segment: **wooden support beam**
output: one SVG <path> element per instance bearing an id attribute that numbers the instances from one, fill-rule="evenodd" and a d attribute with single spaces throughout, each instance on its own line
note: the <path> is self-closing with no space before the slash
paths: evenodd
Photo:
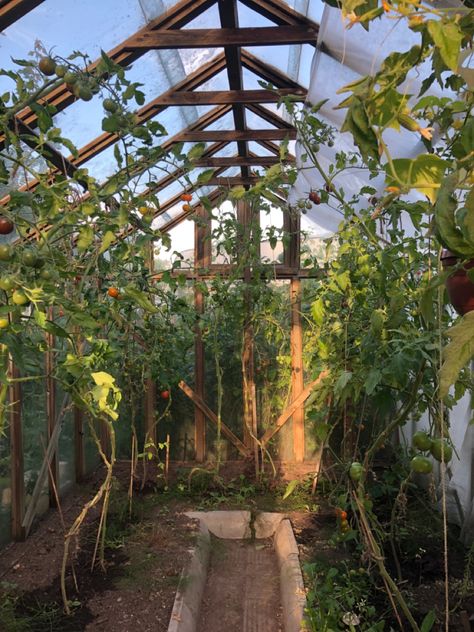
<path id="1" fill-rule="evenodd" d="M 6 30 L 9 26 L 32 10 L 45 0 L 7 0 L 0 3 L 0 32 Z"/>
<path id="2" fill-rule="evenodd" d="M 240 47 L 230 46 L 225 46 L 224 50 L 229 86 L 229 90 L 243 90 L 243 69 L 241 61 L 241 51 Z M 235 29 L 239 27 L 239 20 L 237 0 L 218 0 L 218 8 L 221 27 Z M 246 113 L 243 105 L 237 103 L 232 106 L 233 112 L 234 126 L 236 130 L 243 131 L 246 129 Z M 248 143 L 240 139 L 237 143 L 238 155 L 243 156 L 249 156 Z M 241 166 L 241 175 L 244 177 L 249 175 L 249 168 L 246 166 Z"/>
<path id="3" fill-rule="evenodd" d="M 179 386 L 188 397 L 202 410 L 206 417 L 216 425 L 218 422 L 217 416 L 215 414 L 207 405 L 184 381 L 180 381 Z M 251 456 L 248 449 L 240 440 L 228 427 L 224 422 L 221 422 L 221 426 L 222 434 L 226 436 L 241 454 L 245 457 Z"/>
<path id="4" fill-rule="evenodd" d="M 204 401 L 205 393 L 205 355 L 204 344 L 200 328 L 198 323 L 195 330 L 195 337 L 194 350 L 195 348 L 194 385 L 195 391 L 199 398 Z M 195 403 L 194 412 L 194 421 L 195 425 L 194 432 L 195 458 L 197 462 L 203 462 L 206 457 L 206 417 L 202 409 Z M 195 285 L 194 292 L 194 304 L 197 317 L 203 314 L 204 310 L 204 296 L 202 291 Z"/>
<path id="5" fill-rule="evenodd" d="M 53 434 L 57 419 L 56 414 L 56 394 L 55 381 L 53 377 L 54 367 L 54 335 L 49 333 L 45 333 L 47 348 L 45 355 L 46 391 L 46 407 L 47 419 L 48 441 L 49 442 Z M 59 490 L 58 479 L 58 461 L 55 453 L 51 461 L 48 475 L 49 481 L 49 503 L 51 507 L 56 507 L 56 495 L 54 489 Z M 53 321 L 54 308 L 49 306 L 48 313 L 48 318 Z"/>
<path id="6" fill-rule="evenodd" d="M 244 291 L 244 315 L 243 334 L 242 361 L 243 389 L 243 431 L 244 443 L 254 454 L 256 473 L 258 475 L 258 459 L 256 395 L 254 364 L 254 333 L 252 323 L 253 303 L 249 285 L 252 273 L 252 260 L 243 270 L 243 280 L 246 287 Z M 237 204 L 237 218 L 239 225 L 239 234 L 238 239 L 243 243 L 251 243 L 253 236 L 253 217 L 252 208 L 247 201 L 239 200 Z"/>
<path id="7" fill-rule="evenodd" d="M 195 215 L 197 219 L 194 230 L 194 265 L 196 270 L 208 267 L 211 262 L 212 255 L 211 248 L 211 227 L 209 214 L 201 204 L 196 210 Z M 203 402 L 205 398 L 205 349 L 198 318 L 204 313 L 204 294 L 196 284 L 194 290 L 194 302 L 197 323 L 195 330 L 195 353 L 194 390 Z M 194 411 L 195 428 L 194 439 L 196 461 L 203 462 L 206 457 L 206 416 L 200 407 L 195 404 Z"/>
<path id="8" fill-rule="evenodd" d="M 228 142 L 247 141 L 256 141 L 265 140 L 270 141 L 287 139 L 292 140 L 296 139 L 296 129 L 290 129 L 288 130 L 280 128 L 281 129 L 239 130 L 198 130 L 191 132 L 184 132 L 177 135 L 178 142 L 211 142 L 224 141 Z"/>
<path id="9" fill-rule="evenodd" d="M 288 236 L 288 240 L 284 240 L 284 257 L 283 261 L 285 266 L 298 269 L 300 266 L 301 228 L 301 217 L 299 212 L 295 213 L 285 209 L 283 219 L 283 227 L 284 233 Z"/>
<path id="10" fill-rule="evenodd" d="M 285 89 L 274 90 L 237 90 L 203 91 L 177 90 L 162 95 L 155 100 L 157 107 L 164 106 L 210 105 L 227 104 L 270 103 L 275 103 L 279 101 L 281 97 L 292 95 L 302 102 L 306 97 L 306 91 L 301 91 L 296 92 L 290 89 Z"/>
<path id="11" fill-rule="evenodd" d="M 270 166 L 281 162 L 279 158 L 275 156 L 248 156 L 250 157 L 232 156 L 234 157 L 210 158 L 201 158 L 192 162 L 195 167 L 216 167 L 214 168 L 237 166 L 243 165 L 248 166 Z"/>
<path id="12" fill-rule="evenodd" d="M 286 25 L 282 26 L 235 28 L 201 29 L 183 29 L 179 31 L 173 31 L 161 29 L 140 34 L 128 39 L 126 45 L 128 50 L 134 50 L 145 49 L 149 50 L 168 49 L 188 49 L 251 46 L 288 45 L 308 43 L 315 44 L 317 39 L 317 30 L 313 27 L 306 25 Z"/>
<path id="13" fill-rule="evenodd" d="M 10 444 L 11 462 L 11 487 L 12 491 L 11 508 L 11 533 L 13 539 L 19 541 L 25 539 L 25 531 L 22 524 L 25 510 L 24 467 L 22 422 L 21 409 L 21 386 L 19 382 L 13 382 L 9 387 L 9 392 L 8 396 L 9 402 Z M 19 378 L 20 374 L 18 369 L 10 358 L 9 365 L 9 375 L 11 379 Z"/>
<path id="14" fill-rule="evenodd" d="M 238 176 L 223 176 L 219 177 L 212 177 L 205 183 L 210 186 L 226 187 L 230 188 L 234 186 L 241 185 L 253 185 L 260 181 L 262 177 L 256 176 L 250 176 L 246 177 Z"/>
<path id="15" fill-rule="evenodd" d="M 325 274 L 323 270 L 305 269 L 290 268 L 286 266 L 278 264 L 261 265 L 262 271 L 262 278 L 268 278 L 270 273 L 273 279 L 284 280 L 288 280 L 295 277 L 303 279 L 313 278 L 317 279 L 322 278 Z M 218 276 L 226 278 L 231 275 L 236 278 L 231 266 L 227 265 L 212 264 L 206 271 L 183 270 L 181 269 L 174 272 L 173 275 L 178 276 L 184 276 L 188 281 L 198 280 L 210 280 Z M 153 276 L 153 279 L 159 281 L 164 273 L 158 273 Z"/>
<path id="16" fill-rule="evenodd" d="M 292 401 L 292 402 L 279 417 L 273 426 L 268 429 L 260 439 L 261 444 L 265 446 L 270 440 L 281 428 L 288 420 L 298 408 L 300 406 L 304 403 L 316 386 L 326 377 L 328 373 L 327 371 L 322 371 L 318 378 L 307 385 L 296 399 Z"/>
<path id="17" fill-rule="evenodd" d="M 291 353 L 291 395 L 293 401 L 298 400 L 304 389 L 303 360 L 303 340 L 301 310 L 301 280 L 296 278 L 291 280 L 290 285 L 291 325 L 290 343 Z M 303 462 L 305 455 L 305 430 L 304 426 L 305 416 L 304 403 L 302 402 L 294 411 L 292 415 L 293 444 L 294 462 Z"/>

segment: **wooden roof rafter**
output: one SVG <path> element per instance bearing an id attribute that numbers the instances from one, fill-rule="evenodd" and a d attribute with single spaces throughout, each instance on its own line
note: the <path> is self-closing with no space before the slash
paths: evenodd
<path id="1" fill-rule="evenodd" d="M 0 2 L 0 32 L 2 32 L 22 17 L 42 3 L 45 0 L 4 0 Z"/>

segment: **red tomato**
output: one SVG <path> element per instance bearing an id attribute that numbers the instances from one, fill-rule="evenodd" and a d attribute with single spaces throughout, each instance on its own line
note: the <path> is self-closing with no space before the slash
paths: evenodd
<path id="1" fill-rule="evenodd" d="M 168 390 L 164 390 L 160 393 L 160 397 L 163 399 L 169 399 L 169 396 L 170 394 Z"/>

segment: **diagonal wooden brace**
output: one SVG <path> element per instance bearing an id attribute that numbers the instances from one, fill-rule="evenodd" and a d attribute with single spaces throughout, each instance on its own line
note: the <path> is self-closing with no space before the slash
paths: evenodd
<path id="1" fill-rule="evenodd" d="M 260 440 L 260 441 L 263 448 L 269 441 L 281 428 L 293 414 L 297 408 L 303 404 L 312 392 L 322 381 L 328 374 L 328 371 L 322 371 L 317 379 L 308 384 L 300 394 L 283 412 L 272 427 L 268 428 Z"/>
<path id="2" fill-rule="evenodd" d="M 214 412 L 210 409 L 200 396 L 193 391 L 184 381 L 180 381 L 179 386 L 183 391 L 207 417 L 212 422 L 217 425 L 218 421 L 217 417 Z M 226 436 L 241 454 L 245 457 L 249 457 L 252 453 L 233 432 L 222 422 L 221 423 L 222 434 Z"/>

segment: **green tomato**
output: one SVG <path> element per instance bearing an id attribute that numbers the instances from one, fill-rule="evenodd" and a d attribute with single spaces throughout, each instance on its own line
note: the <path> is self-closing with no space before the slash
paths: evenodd
<path id="1" fill-rule="evenodd" d="M 70 84 L 68 85 L 73 85 L 77 82 L 79 77 L 76 73 L 69 71 L 67 72 L 66 72 L 63 78 L 64 78 L 65 83 Z"/>
<path id="2" fill-rule="evenodd" d="M 55 63 L 54 59 L 48 56 L 40 58 L 38 65 L 40 71 L 47 76 L 51 76 L 55 74 L 56 63 Z"/>
<path id="3" fill-rule="evenodd" d="M 91 89 L 87 85 L 81 84 L 83 85 L 79 85 L 77 96 L 81 99 L 85 101 L 89 101 L 93 98 L 93 94 Z"/>
<path id="4" fill-rule="evenodd" d="M 426 451 L 430 450 L 432 444 L 432 440 L 430 436 L 426 432 L 422 431 L 418 431 L 414 433 L 412 439 L 412 443 L 414 447 L 421 451 Z"/>
<path id="5" fill-rule="evenodd" d="M 25 266 L 32 267 L 36 267 L 38 261 L 38 257 L 35 251 L 31 250 L 25 250 L 23 253 L 22 257 L 22 261 Z"/>
<path id="6" fill-rule="evenodd" d="M 5 291 L 10 291 L 14 289 L 15 285 L 14 279 L 11 277 L 7 277 L 0 278 L 0 288 Z"/>
<path id="7" fill-rule="evenodd" d="M 444 453 L 444 462 L 447 463 L 452 459 L 453 454 L 453 450 L 451 446 L 447 442 L 443 440 L 439 438 L 433 440 L 431 446 L 430 451 L 434 458 L 440 462 L 442 461 L 442 449 Z"/>
<path id="8" fill-rule="evenodd" d="M 54 277 L 53 273 L 47 268 L 43 268 L 45 269 L 42 269 L 39 276 L 40 276 L 40 278 L 46 281 L 49 281 L 53 279 Z"/>
<path id="9" fill-rule="evenodd" d="M 411 470 L 417 473 L 421 473 L 426 474 L 430 473 L 432 470 L 432 462 L 426 457 L 422 455 L 418 455 L 412 458 L 410 465 Z"/>
<path id="10" fill-rule="evenodd" d="M 60 78 L 64 78 L 66 74 L 68 71 L 67 66 L 59 64 L 55 66 L 55 74 Z"/>
<path id="11" fill-rule="evenodd" d="M 12 295 L 12 300 L 15 305 L 24 306 L 28 304 L 30 302 L 28 298 L 25 293 L 21 290 L 15 290 Z"/>
<path id="12" fill-rule="evenodd" d="M 114 100 L 110 98 L 106 98 L 103 102 L 103 108 L 108 112 L 113 113 L 117 111 L 119 106 L 118 105 Z"/>
<path id="13" fill-rule="evenodd" d="M 351 479 L 355 482 L 357 482 L 361 480 L 363 472 L 363 467 L 361 463 L 359 462 L 353 462 L 350 467 L 349 471 L 349 475 Z"/>
<path id="14" fill-rule="evenodd" d="M 3 245 L 0 245 L 0 261 L 10 261 L 12 257 L 12 252 L 11 247 L 5 244 L 1 244 Z"/>

